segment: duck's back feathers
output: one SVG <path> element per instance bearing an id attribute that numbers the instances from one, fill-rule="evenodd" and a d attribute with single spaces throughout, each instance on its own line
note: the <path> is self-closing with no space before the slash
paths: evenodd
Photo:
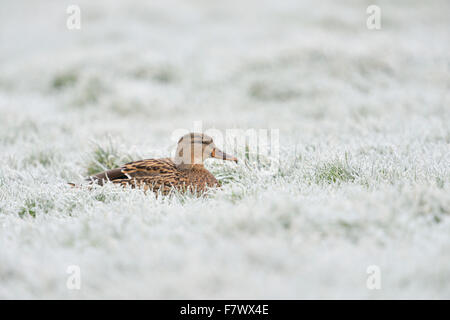
<path id="1" fill-rule="evenodd" d="M 129 178 L 148 177 L 162 176 L 169 178 L 178 171 L 176 165 L 171 159 L 167 158 L 161 159 L 149 159 L 132 162 L 128 163 L 121 167 L 121 171 Z"/>

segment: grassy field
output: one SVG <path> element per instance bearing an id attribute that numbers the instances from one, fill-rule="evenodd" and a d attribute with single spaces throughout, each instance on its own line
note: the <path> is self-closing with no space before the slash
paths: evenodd
<path id="1" fill-rule="evenodd" d="M 77 1 L 81 9 L 81 30 L 66 29 L 67 1 L 0 1 L 0 278 L 0 298 L 370 298 L 450 298 L 450 29 L 448 1 L 220 1 L 127 1 L 117 5 L 106 1 Z M 191 129 L 195 121 L 202 121 L 204 129 L 280 129 L 280 167 L 275 171 L 239 152 L 240 164 L 209 160 L 206 166 L 224 183 L 222 188 L 201 199 L 184 194 L 162 197 L 108 185 L 94 190 L 70 188 L 66 182 L 80 183 L 88 174 L 132 160 L 169 156 L 176 142 L 173 132 L 181 128 Z M 366 7 L 374 3 L 381 7 L 381 30 L 366 29 Z M 379 266 L 382 288 L 371 291 L 367 286 L 368 266 Z M 67 267 L 74 265 L 81 269 L 81 289 L 69 290 Z"/>

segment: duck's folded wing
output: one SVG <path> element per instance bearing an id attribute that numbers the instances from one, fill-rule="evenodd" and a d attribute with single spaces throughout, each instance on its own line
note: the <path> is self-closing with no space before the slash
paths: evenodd
<path id="1" fill-rule="evenodd" d="M 148 159 L 146 160 L 136 161 L 124 165 L 121 169 L 123 174 L 125 174 L 129 179 L 136 178 L 142 178 L 149 177 L 162 176 L 163 177 L 174 173 L 176 170 L 175 164 L 169 159 Z"/>
<path id="2" fill-rule="evenodd" d="M 87 179 L 89 180 L 100 185 L 102 185 L 108 181 L 112 181 L 120 179 L 125 179 L 128 177 L 122 172 L 122 168 L 115 168 L 117 169 L 112 169 L 92 176 Z"/>
<path id="3" fill-rule="evenodd" d="M 148 159 L 128 163 L 121 167 L 122 168 L 113 169 L 97 174 L 88 179 L 102 186 L 106 181 L 121 183 L 125 180 L 133 180 L 138 179 L 140 180 L 148 178 L 155 178 L 159 177 L 163 178 L 167 178 L 177 170 L 173 162 L 169 159 Z"/>

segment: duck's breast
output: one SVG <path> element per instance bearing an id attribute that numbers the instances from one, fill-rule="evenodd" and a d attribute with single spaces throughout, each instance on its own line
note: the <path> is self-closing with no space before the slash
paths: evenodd
<path id="1" fill-rule="evenodd" d="M 191 170 L 191 171 L 188 175 L 189 184 L 192 186 L 197 188 L 197 190 L 202 190 L 206 187 L 216 187 L 219 185 L 217 180 L 208 170 L 204 169 L 194 169 L 196 170 Z"/>

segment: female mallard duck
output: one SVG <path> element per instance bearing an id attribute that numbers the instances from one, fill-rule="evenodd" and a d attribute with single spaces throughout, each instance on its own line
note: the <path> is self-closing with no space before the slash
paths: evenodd
<path id="1" fill-rule="evenodd" d="M 227 155 L 215 146 L 211 137 L 200 133 L 190 133 L 182 137 L 179 141 L 174 159 L 167 158 L 142 160 L 128 163 L 119 168 L 106 171 L 95 175 L 88 179 L 95 183 L 102 185 L 107 181 L 124 186 L 128 186 L 142 188 L 146 191 L 149 190 L 166 194 L 173 188 L 183 191 L 190 189 L 202 193 L 209 187 L 215 187 L 220 185 L 215 177 L 203 166 L 203 162 L 209 158 L 216 158 L 226 160 L 231 160 L 237 162 L 237 158 Z"/>

